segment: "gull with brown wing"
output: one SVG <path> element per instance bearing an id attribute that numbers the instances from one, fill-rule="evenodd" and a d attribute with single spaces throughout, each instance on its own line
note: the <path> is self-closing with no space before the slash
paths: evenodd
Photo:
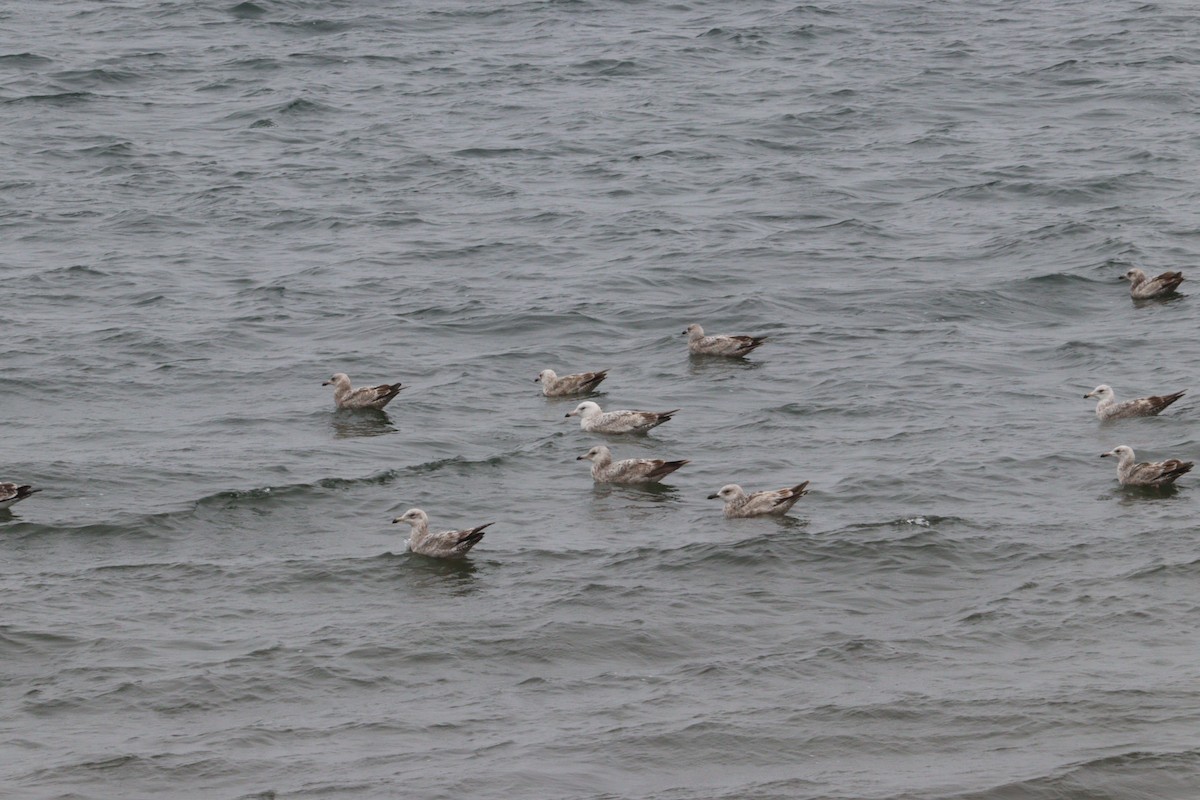
<path id="1" fill-rule="evenodd" d="M 422 555 L 439 558 L 455 558 L 464 556 L 484 537 L 484 529 L 495 523 L 489 522 L 475 528 L 437 532 L 430 532 L 428 528 L 428 515 L 422 509 L 412 508 L 399 517 L 392 519 L 393 524 L 406 521 L 411 527 L 411 533 L 406 543 L 410 551 Z"/>
<path id="2" fill-rule="evenodd" d="M 670 420 L 679 409 L 663 412 L 656 412 L 625 410 L 619 410 L 604 412 L 599 405 L 591 401 L 583 401 L 564 417 L 579 416 L 581 430 L 590 432 L 614 434 L 643 433 Z"/>
<path id="3" fill-rule="evenodd" d="M 687 464 L 688 460 L 665 461 L 661 459 L 633 458 L 614 461 L 608 447 L 601 445 L 592 448 L 586 453 L 576 459 L 592 461 L 591 474 L 596 483 L 605 483 L 639 485 L 658 483 L 664 477 Z"/>
<path id="4" fill-rule="evenodd" d="M 545 397 L 558 397 L 590 393 L 607 377 L 607 370 L 579 373 L 558 377 L 553 369 L 546 369 L 541 371 L 534 381 L 542 383 L 542 392 Z"/>
<path id="5" fill-rule="evenodd" d="M 764 343 L 767 337 L 763 336 L 729 335 L 716 334 L 707 336 L 699 324 L 692 323 L 681 333 L 688 337 L 689 353 L 696 355 L 711 355 L 733 357 L 740 357 L 746 355 Z"/>
<path id="6" fill-rule="evenodd" d="M 323 386 L 334 385 L 334 397 L 337 408 L 342 409 L 372 409 L 381 410 L 404 388 L 401 383 L 388 384 L 371 387 L 353 388 L 349 377 L 344 373 L 335 373 L 329 381 L 323 382 Z"/>
<path id="7" fill-rule="evenodd" d="M 1130 295 L 1135 299 L 1150 299 L 1166 297 L 1174 293 L 1184 278 L 1181 272 L 1165 272 L 1153 278 L 1148 278 L 1142 270 L 1135 268 L 1131 268 L 1121 278 L 1130 281 Z"/>
<path id="8" fill-rule="evenodd" d="M 810 482 L 806 481 L 792 487 L 775 490 L 766 490 L 747 494 L 738 484 L 728 484 L 715 493 L 708 496 L 708 499 L 721 499 L 725 501 L 724 513 L 725 517 L 749 517 L 786 514 L 807 491 L 806 487 Z"/>
<path id="9" fill-rule="evenodd" d="M 1173 484 L 1177 479 L 1191 470 L 1194 462 L 1185 462 L 1178 459 L 1170 459 L 1160 462 L 1137 462 L 1133 449 L 1125 445 L 1121 445 L 1106 453 L 1102 453 L 1101 457 L 1115 456 L 1118 460 L 1117 469 L 1119 483 L 1124 486 L 1164 487 Z"/>
<path id="10" fill-rule="evenodd" d="M 1162 396 L 1150 396 L 1117 402 L 1112 388 L 1106 384 L 1101 384 L 1084 396 L 1085 399 L 1095 397 L 1099 399 L 1095 411 L 1097 417 L 1102 420 L 1111 420 L 1135 417 L 1153 416 L 1158 414 L 1185 394 L 1184 391 Z"/>

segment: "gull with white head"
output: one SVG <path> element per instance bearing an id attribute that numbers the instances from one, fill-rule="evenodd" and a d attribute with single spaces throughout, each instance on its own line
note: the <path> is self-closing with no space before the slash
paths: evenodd
<path id="1" fill-rule="evenodd" d="M 604 412 L 599 405 L 591 401 L 583 401 L 573 410 L 567 413 L 565 417 L 579 416 L 581 429 L 589 432 L 613 434 L 643 433 L 671 419 L 678 409 L 662 412 L 623 410 Z"/>
<path id="2" fill-rule="evenodd" d="M 590 393 L 607 377 L 607 370 L 579 373 L 558 377 L 553 369 L 543 369 L 533 381 L 541 383 L 543 395 L 547 397 L 558 397 Z"/>
<path id="3" fill-rule="evenodd" d="M 808 480 L 792 487 L 775 490 L 765 490 L 748 494 L 738 484 L 727 484 L 715 493 L 708 496 L 708 499 L 721 499 L 725 501 L 724 516 L 734 518 L 751 517 L 772 515 L 779 516 L 786 514 L 807 491 Z"/>
<path id="4" fill-rule="evenodd" d="M 1157 415 L 1184 395 L 1185 391 L 1163 396 L 1151 396 L 1117 402 L 1112 388 L 1106 384 L 1101 384 L 1084 396 L 1085 399 L 1095 397 L 1099 399 L 1095 411 L 1097 417 L 1102 420 L 1110 420 Z"/>
<path id="5" fill-rule="evenodd" d="M 407 522 L 412 528 L 406 543 L 410 551 L 422 555 L 439 558 L 455 558 L 464 556 L 484 537 L 484 529 L 495 523 L 490 522 L 474 528 L 430 533 L 428 526 L 428 515 L 422 509 L 412 508 L 399 517 L 393 518 L 392 523 Z"/>
<path id="6" fill-rule="evenodd" d="M 692 323 L 681 333 L 688 337 L 689 353 L 697 355 L 711 355 L 733 357 L 743 357 L 764 343 L 767 337 L 763 336 L 729 335 L 716 334 L 712 335 L 705 335 L 703 328 L 698 324 Z"/>
<path id="7" fill-rule="evenodd" d="M 591 474 L 595 482 L 604 483 L 639 485 L 658 483 L 666 476 L 687 464 L 688 460 L 665 461 L 661 459 L 632 458 L 614 461 L 608 447 L 600 445 L 592 448 L 586 453 L 577 457 L 577 460 L 588 460 L 592 462 Z"/>
<path id="8" fill-rule="evenodd" d="M 1133 449 L 1123 444 L 1110 451 L 1101 454 L 1101 458 L 1111 456 L 1118 458 L 1117 471 L 1119 483 L 1124 486 L 1164 487 L 1173 484 L 1177 479 L 1191 470 L 1194 464 L 1176 459 L 1170 459 L 1160 462 L 1137 462 Z"/>
<path id="9" fill-rule="evenodd" d="M 372 409 L 381 410 L 405 387 L 400 383 L 354 388 L 349 377 L 344 373 L 339 372 L 332 375 L 329 381 L 323 382 L 323 386 L 334 385 L 334 396 L 337 409 Z"/>
<path id="10" fill-rule="evenodd" d="M 1176 292 L 1184 277 L 1181 272 L 1165 272 L 1153 278 L 1149 278 L 1141 269 L 1131 268 L 1120 279 L 1130 280 L 1130 295 L 1135 299 L 1150 299 L 1166 297 Z"/>

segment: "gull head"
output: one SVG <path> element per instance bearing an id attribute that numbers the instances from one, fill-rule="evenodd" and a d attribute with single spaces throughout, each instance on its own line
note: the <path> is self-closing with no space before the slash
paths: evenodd
<path id="1" fill-rule="evenodd" d="M 1140 283 L 1146 279 L 1146 275 L 1142 270 L 1135 268 L 1131 268 L 1123 275 L 1118 279 L 1128 280 L 1134 284 Z"/>
<path id="2" fill-rule="evenodd" d="M 350 380 L 347 374 L 338 372 L 332 375 L 330 379 L 322 384 L 324 386 L 333 385 L 335 386 L 350 385 Z"/>
<path id="3" fill-rule="evenodd" d="M 427 524 L 428 520 L 427 513 L 418 508 L 413 508 L 408 510 L 400 516 L 393 519 L 392 523 L 406 522 L 411 525 L 415 525 L 423 522 Z"/>
<path id="4" fill-rule="evenodd" d="M 1101 384 L 1084 396 L 1085 399 L 1095 397 L 1102 401 L 1110 400 L 1114 398 L 1114 393 L 1111 387 L 1106 384 Z"/>
<path id="5" fill-rule="evenodd" d="M 553 369 L 543 369 L 534 380 L 534 382 L 544 382 L 553 381 L 557 376 Z"/>
<path id="6" fill-rule="evenodd" d="M 695 340 L 704 336 L 703 328 L 698 324 L 692 323 L 683 331 L 681 335 L 685 335 L 689 337 L 689 340 Z"/>
<path id="7" fill-rule="evenodd" d="M 601 409 L 595 402 L 589 401 L 583 401 L 573 410 L 564 415 L 565 417 L 580 416 L 585 419 L 598 414 L 602 413 Z"/>
<path id="8" fill-rule="evenodd" d="M 1104 457 L 1113 456 L 1117 457 L 1120 461 L 1133 460 L 1135 457 L 1134 451 L 1129 446 L 1121 445 L 1108 452 L 1100 454 L 1100 457 Z"/>
<path id="9" fill-rule="evenodd" d="M 739 485 L 733 484 L 729 484 L 724 486 L 717 492 L 708 496 L 708 499 L 720 499 L 728 501 L 744 494 L 743 490 Z"/>
<path id="10" fill-rule="evenodd" d="M 610 450 L 606 446 L 600 445 L 591 448 L 588 452 L 582 455 L 578 456 L 576 460 L 584 460 L 595 461 L 598 459 L 611 456 Z"/>

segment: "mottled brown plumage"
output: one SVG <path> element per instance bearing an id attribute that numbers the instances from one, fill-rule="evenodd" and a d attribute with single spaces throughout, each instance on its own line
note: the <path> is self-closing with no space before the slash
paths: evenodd
<path id="1" fill-rule="evenodd" d="M 637 485 L 656 483 L 666 476 L 687 464 L 688 460 L 665 461 L 661 459 L 625 459 L 614 462 L 609 447 L 598 445 L 576 459 L 592 461 L 591 474 L 595 482 Z"/>
<path id="2" fill-rule="evenodd" d="M 1153 278 L 1148 278 L 1142 270 L 1134 268 L 1127 271 L 1122 278 L 1130 281 L 1130 294 L 1135 299 L 1149 299 L 1165 297 L 1175 292 L 1184 278 L 1181 272 L 1165 272 Z"/>
<path id="3" fill-rule="evenodd" d="M 1098 401 L 1095 413 L 1100 420 L 1110 420 L 1157 415 L 1184 395 L 1186 391 L 1182 391 L 1168 395 L 1143 397 L 1118 403 L 1115 398 L 1115 394 L 1111 387 L 1102 383 L 1083 397 L 1088 398 L 1097 397 Z"/>
<path id="4" fill-rule="evenodd" d="M 1117 472 L 1120 485 L 1160 487 L 1170 485 L 1193 468 L 1194 462 L 1185 462 L 1178 459 L 1170 459 L 1160 462 L 1136 462 L 1136 456 L 1131 447 L 1121 445 L 1106 453 L 1101 454 L 1101 457 L 1114 456 L 1118 458 Z"/>
<path id="5" fill-rule="evenodd" d="M 400 383 L 380 385 L 372 387 L 353 388 L 349 377 L 344 373 L 335 373 L 323 386 L 333 385 L 335 389 L 335 404 L 340 409 L 372 409 L 381 410 L 404 388 Z"/>
<path id="6" fill-rule="evenodd" d="M 721 499 L 725 501 L 724 513 L 725 517 L 748 517 L 772 515 L 778 516 L 787 513 L 807 491 L 808 480 L 792 487 L 775 490 L 760 491 L 748 494 L 739 485 L 731 484 L 724 486 L 717 492 L 707 497 L 710 499 Z"/>
<path id="7" fill-rule="evenodd" d="M 767 337 L 763 336 L 729 335 L 705 335 L 703 328 L 698 324 L 690 324 L 682 335 L 688 336 L 689 353 L 697 355 L 711 355 L 731 357 L 738 357 L 745 356 L 765 342 Z"/>
<path id="8" fill-rule="evenodd" d="M 607 376 L 607 370 L 580 373 L 563 376 L 557 376 L 553 369 L 544 369 L 533 381 L 542 383 L 542 395 L 549 397 L 557 397 L 591 393 Z"/>
<path id="9" fill-rule="evenodd" d="M 393 524 L 406 521 L 412 528 L 407 543 L 409 550 L 420 555 L 439 558 L 453 558 L 465 556 L 483 537 L 485 529 L 494 523 L 489 522 L 474 528 L 430 533 L 428 529 L 428 516 L 422 509 L 413 508 L 393 520 Z"/>
<path id="10" fill-rule="evenodd" d="M 31 485 L 22 485 L 12 482 L 0 482 L 0 509 L 5 509 L 41 490 L 32 488 Z"/>
<path id="11" fill-rule="evenodd" d="M 670 420 L 679 409 L 663 412 L 655 412 L 624 410 L 617 410 L 609 412 L 603 412 L 599 405 L 591 401 L 583 401 L 565 417 L 579 416 L 581 429 L 591 432 L 614 434 L 633 433 L 643 433 Z"/>

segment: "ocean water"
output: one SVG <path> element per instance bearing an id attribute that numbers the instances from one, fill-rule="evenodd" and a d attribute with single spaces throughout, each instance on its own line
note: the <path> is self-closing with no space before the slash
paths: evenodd
<path id="1" fill-rule="evenodd" d="M 1100 425 L 1083 395 L 1104 381 L 1124 397 L 1200 388 L 1193 270 L 1200 246 L 1196 83 L 1200 73 L 1200 19 L 1185 2 L 679 2 L 130 1 L 58 0 L 0 7 L 0 233 L 3 474 L 44 490 L 0 520 L 0 790 L 5 798 L 427 798 L 996 800 L 1194 798 L 1200 781 L 1199 476 L 1161 494 L 1122 490 L 1102 452 L 1127 443 L 1143 458 L 1200 457 L 1200 426 L 1191 394 L 1159 417 Z M 594 486 L 579 456 L 596 442 L 531 380 L 543 368 L 612 371 L 595 399 L 606 408 L 681 409 L 651 435 L 606 441 L 618 455 L 692 460 L 651 490 Z M 393 517 L 416 505 L 440 528 L 496 523 L 461 564 L 410 556 Z M 785 519 L 726 520 L 708 495 L 727 482 L 768 489 L 807 480 L 811 491 Z M 692 321 L 712 332 L 766 334 L 770 341 L 746 360 L 689 359 L 681 332 Z M 383 415 L 336 412 L 324 380 L 342 370 L 358 384 L 408 384 Z M 1117 277 L 1130 268 L 1185 271 L 1181 298 L 1136 304 Z"/>

